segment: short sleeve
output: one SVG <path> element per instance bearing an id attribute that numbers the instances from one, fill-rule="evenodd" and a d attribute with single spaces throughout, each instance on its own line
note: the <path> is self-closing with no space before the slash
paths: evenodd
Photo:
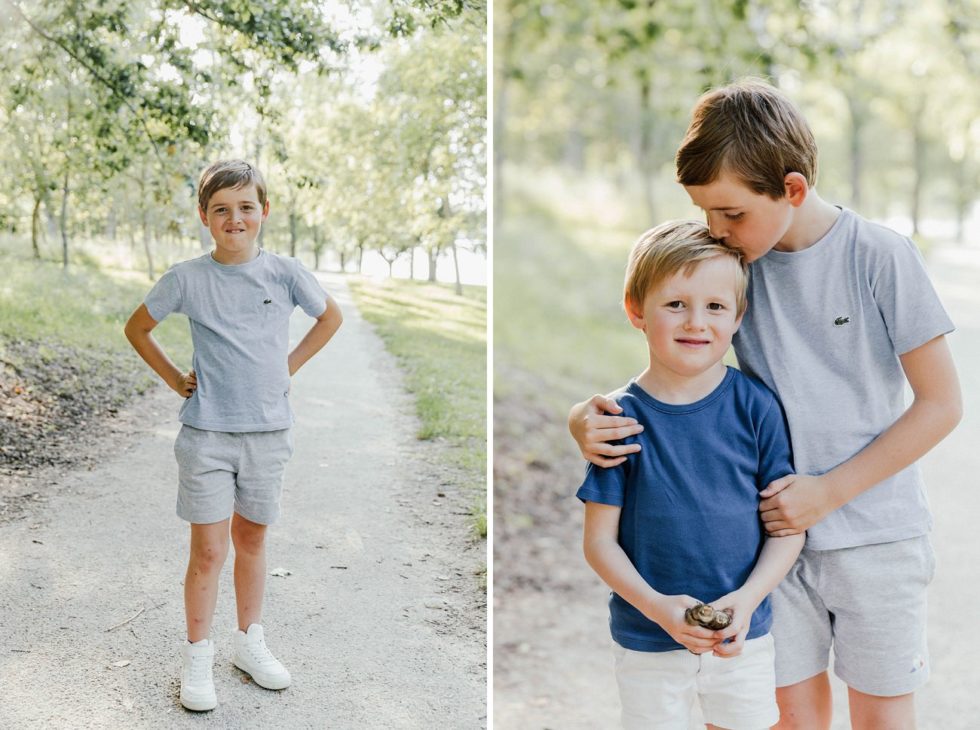
<path id="1" fill-rule="evenodd" d="M 922 257 L 914 243 L 903 237 L 898 244 L 881 252 L 872 288 L 876 304 L 881 313 L 896 354 L 901 355 L 911 351 L 937 337 L 950 332 L 955 328 L 927 275 Z"/>
<path id="2" fill-rule="evenodd" d="M 144 299 L 144 303 L 150 315 L 155 321 L 159 322 L 172 313 L 180 311 L 182 300 L 180 285 L 175 269 L 171 268 L 158 280 Z"/>
<path id="3" fill-rule="evenodd" d="M 589 501 L 614 506 L 622 507 L 625 499 L 626 469 L 629 459 L 622 464 L 607 468 L 588 464 L 585 479 L 575 495 L 583 502 Z"/>
<path id="4" fill-rule="evenodd" d="M 795 473 L 788 429 L 784 413 L 777 398 L 770 393 L 770 403 L 759 425 L 758 432 L 759 464 L 757 486 L 760 491 L 773 481 L 789 474 Z"/>
<path id="5" fill-rule="evenodd" d="M 295 261 L 295 269 L 294 278 L 291 288 L 292 303 L 300 308 L 308 315 L 315 318 L 323 314 L 326 308 L 326 293 L 315 276 L 298 261 Z"/>

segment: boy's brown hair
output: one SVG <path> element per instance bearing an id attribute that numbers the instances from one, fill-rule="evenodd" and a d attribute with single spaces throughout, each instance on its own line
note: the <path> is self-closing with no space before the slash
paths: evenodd
<path id="1" fill-rule="evenodd" d="M 687 276 L 703 261 L 720 256 L 729 256 L 737 262 L 735 277 L 736 316 L 742 316 L 747 306 L 748 267 L 740 251 L 729 247 L 711 237 L 708 228 L 702 223 L 694 221 L 669 221 L 643 233 L 632 249 L 627 266 L 624 289 L 624 303 L 626 307 L 642 307 L 648 293 L 668 278 L 681 271 Z"/>
<path id="2" fill-rule="evenodd" d="M 225 189 L 237 189 L 254 183 L 258 196 L 260 205 L 264 208 L 267 198 L 266 186 L 263 176 L 259 170 L 242 159 L 219 160 L 210 166 L 202 173 L 198 187 L 198 202 L 201 209 L 207 213 L 207 207 L 211 198 L 217 191 Z"/>
<path id="3" fill-rule="evenodd" d="M 785 196 L 784 178 L 789 172 L 797 172 L 804 175 L 811 187 L 817 183 L 817 147 L 810 128 L 802 114 L 784 94 L 761 79 L 748 78 L 707 92 L 698 101 L 692 113 L 692 120 L 676 156 L 677 180 L 684 186 L 713 183 L 723 171 L 730 171 L 755 192 L 778 200 Z"/>

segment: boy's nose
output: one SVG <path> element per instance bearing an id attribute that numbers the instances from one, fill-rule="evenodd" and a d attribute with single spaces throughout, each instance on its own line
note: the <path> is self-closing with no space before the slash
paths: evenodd
<path id="1" fill-rule="evenodd" d="M 701 330 L 705 328 L 704 314 L 698 309 L 693 309 L 689 311 L 688 317 L 685 323 L 685 327 L 690 330 Z"/>
<path id="2" fill-rule="evenodd" d="M 723 224 L 723 223 L 716 219 L 713 220 L 709 218 L 708 222 L 709 232 L 712 237 L 718 240 L 724 240 L 727 235 L 727 229 Z"/>

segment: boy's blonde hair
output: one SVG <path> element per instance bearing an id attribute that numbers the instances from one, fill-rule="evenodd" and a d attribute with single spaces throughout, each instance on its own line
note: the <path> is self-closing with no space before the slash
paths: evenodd
<path id="1" fill-rule="evenodd" d="M 254 183 L 258 196 L 260 205 L 264 208 L 267 199 L 266 186 L 263 176 L 259 170 L 242 159 L 219 160 L 211 165 L 202 173 L 198 187 L 198 200 L 200 208 L 206 213 L 208 204 L 212 196 L 220 190 L 240 188 Z"/>
<path id="2" fill-rule="evenodd" d="M 811 187 L 815 186 L 817 177 L 817 147 L 812 133 L 803 115 L 783 93 L 761 79 L 748 78 L 705 93 L 698 101 L 692 113 L 692 120 L 676 156 L 677 181 L 684 185 L 704 185 L 715 181 L 723 171 L 730 171 L 755 192 L 779 200 L 785 196 L 784 178 L 789 172 L 803 174 Z"/>
<path id="3" fill-rule="evenodd" d="M 742 316 L 747 305 L 748 266 L 740 252 L 711 237 L 707 225 L 694 221 L 669 221 L 643 233 L 632 249 L 627 266 L 624 290 L 624 303 L 626 307 L 642 307 L 648 293 L 664 281 L 678 272 L 688 275 L 703 261 L 720 256 L 732 257 L 737 264 L 735 274 L 736 316 Z"/>

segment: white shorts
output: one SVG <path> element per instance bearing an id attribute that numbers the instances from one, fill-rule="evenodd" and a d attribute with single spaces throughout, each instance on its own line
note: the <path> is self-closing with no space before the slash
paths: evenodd
<path id="1" fill-rule="evenodd" d="M 896 696 L 913 692 L 929 679 L 929 662 L 926 640 L 927 607 L 925 593 L 935 571 L 935 557 L 927 535 L 895 542 L 824 551 L 804 550 L 793 567 L 772 595 L 773 633 L 775 639 L 777 683 L 780 687 L 796 684 L 828 669 L 830 647 L 834 648 L 834 673 L 851 688 L 875 696 Z"/>
<path id="2" fill-rule="evenodd" d="M 772 636 L 768 634 L 745 642 L 742 654 L 731 658 L 719 658 L 710 653 L 696 655 L 684 650 L 664 652 L 644 652 L 629 650 L 615 644 L 616 672 L 622 707 L 622 723 L 625 730 L 686 729 L 690 726 L 693 701 L 698 696 L 705 722 L 732 730 L 762 730 L 778 723 L 779 714 L 775 699 L 774 649 Z"/>

